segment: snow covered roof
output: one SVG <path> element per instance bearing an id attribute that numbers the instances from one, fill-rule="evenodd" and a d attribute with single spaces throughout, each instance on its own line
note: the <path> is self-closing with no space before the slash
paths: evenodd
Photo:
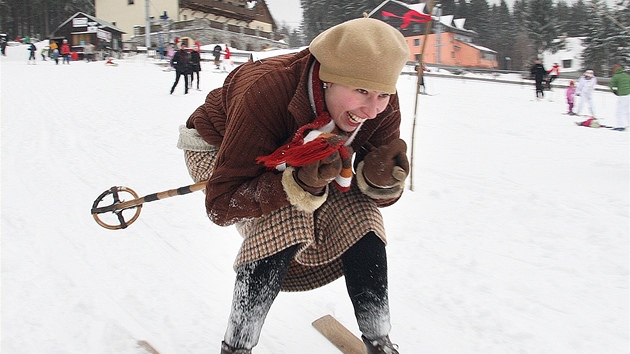
<path id="1" fill-rule="evenodd" d="M 466 20 L 465 18 L 460 18 L 458 19 L 454 19 L 453 22 L 456 28 L 463 29 L 464 29 L 464 24 Z"/>
<path id="2" fill-rule="evenodd" d="M 495 53 L 497 52 L 489 48 L 475 44 L 471 43 L 464 43 L 466 44 L 481 51 L 486 52 Z"/>
<path id="3" fill-rule="evenodd" d="M 103 27 L 106 27 L 113 30 L 117 31 L 121 33 L 126 34 L 123 30 L 117 27 L 113 24 L 104 20 L 95 17 L 84 13 L 82 12 L 77 12 L 57 27 L 57 28 L 53 33 L 64 26 L 75 18 L 79 16 L 85 17 L 92 21 L 97 23 Z"/>

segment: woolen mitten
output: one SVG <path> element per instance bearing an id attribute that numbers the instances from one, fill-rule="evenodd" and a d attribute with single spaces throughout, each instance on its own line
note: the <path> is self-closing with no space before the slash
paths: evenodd
<path id="1" fill-rule="evenodd" d="M 342 168 L 342 160 L 338 151 L 336 151 L 328 157 L 303 166 L 296 168 L 296 173 L 295 177 L 298 184 L 306 190 L 314 194 L 318 194 L 322 192 L 326 186 L 338 176 Z"/>
<path id="2" fill-rule="evenodd" d="M 403 139 L 396 139 L 389 144 L 378 147 L 367 154 L 364 160 L 363 175 L 367 183 L 373 187 L 382 188 L 391 188 L 397 185 L 406 178 L 409 173 L 409 164 L 406 153 L 407 146 Z"/>

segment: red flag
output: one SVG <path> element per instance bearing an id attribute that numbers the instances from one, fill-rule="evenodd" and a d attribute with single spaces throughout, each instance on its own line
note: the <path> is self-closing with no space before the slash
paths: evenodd
<path id="1" fill-rule="evenodd" d="M 432 20 L 432 17 L 429 15 L 420 13 L 414 10 L 410 10 L 401 16 L 399 16 L 391 12 L 383 11 L 381 13 L 383 16 L 401 18 L 403 22 L 400 28 L 404 28 L 408 27 L 411 22 L 415 22 L 422 23 L 428 22 Z"/>

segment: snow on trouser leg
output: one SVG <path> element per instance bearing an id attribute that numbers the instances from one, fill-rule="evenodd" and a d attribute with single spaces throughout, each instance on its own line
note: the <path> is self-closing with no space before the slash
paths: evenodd
<path id="1" fill-rule="evenodd" d="M 258 342 L 264 321 L 269 310 L 279 291 L 291 261 L 296 252 L 299 245 L 295 245 L 264 259 L 245 264 L 238 268 L 234 290 L 231 312 L 224 338 L 224 342 L 233 348 L 251 350 Z"/>
<path id="2" fill-rule="evenodd" d="M 364 336 L 370 339 L 386 338 L 391 329 L 390 314 L 388 298 L 387 260 L 384 242 L 373 232 L 369 232 L 342 255 L 343 267 L 347 289 L 352 302 L 359 327 Z"/>

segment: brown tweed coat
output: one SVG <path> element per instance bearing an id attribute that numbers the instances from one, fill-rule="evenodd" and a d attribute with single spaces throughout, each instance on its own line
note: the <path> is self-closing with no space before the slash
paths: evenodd
<path id="1" fill-rule="evenodd" d="M 314 120 L 315 115 L 309 90 L 309 71 L 315 59 L 306 48 L 298 53 L 274 57 L 241 65 L 226 78 L 223 86 L 210 92 L 205 101 L 188 119 L 185 128 L 197 134 L 208 149 L 189 149 L 184 146 L 186 162 L 191 176 L 196 182 L 208 179 L 206 190 L 206 207 L 209 218 L 216 224 L 226 226 L 235 223 L 244 240 L 234 267 L 266 257 L 293 245 L 301 245 L 282 286 L 283 291 L 296 291 L 312 289 L 331 282 L 342 275 L 340 255 L 369 231 L 373 231 L 386 242 L 382 216 L 377 208 L 393 204 L 401 195 L 402 187 L 392 191 L 374 190 L 357 178 L 349 192 L 343 193 L 331 186 L 323 197 L 308 196 L 293 181 L 290 168 L 283 172 L 266 170 L 264 166 L 255 162 L 257 157 L 267 155 L 292 139 L 298 128 Z M 388 107 L 377 118 L 366 121 L 351 143 L 355 152 L 355 166 L 360 172 L 362 159 L 371 148 L 386 144 L 399 137 L 400 114 L 397 95 L 392 95 Z M 303 205 L 304 198 L 317 200 L 309 200 Z"/>

